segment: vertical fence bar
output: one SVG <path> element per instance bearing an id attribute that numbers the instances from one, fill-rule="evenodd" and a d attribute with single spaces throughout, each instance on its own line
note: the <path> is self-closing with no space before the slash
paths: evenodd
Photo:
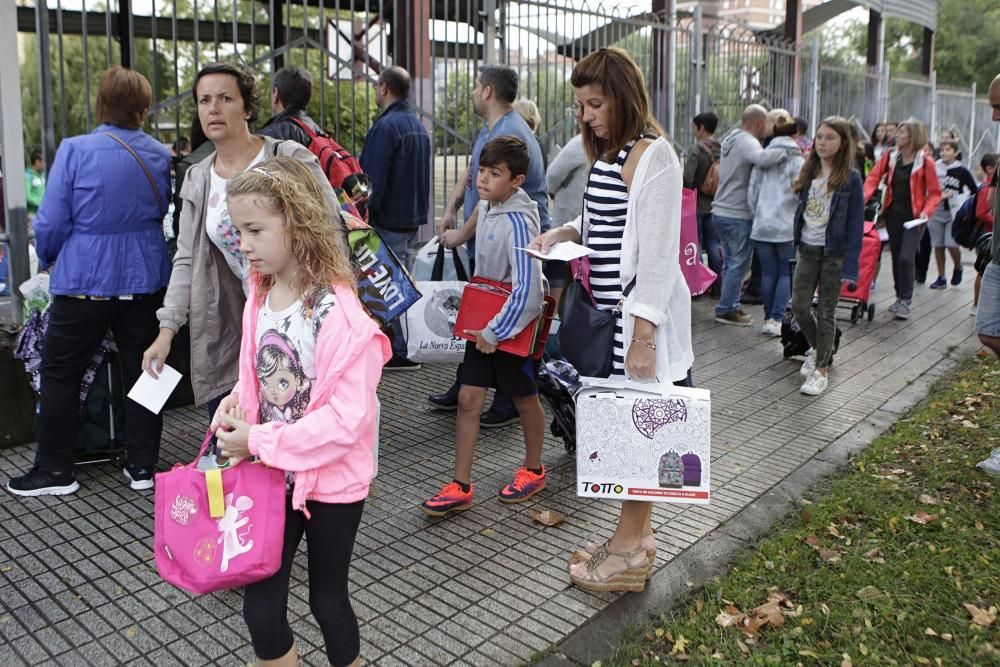
<path id="1" fill-rule="evenodd" d="M 815 35 L 812 41 L 812 45 L 810 69 L 810 82 L 811 86 L 810 95 L 810 130 L 814 135 L 817 129 L 819 120 L 820 88 L 820 81 L 819 36 Z"/>
<path id="2" fill-rule="evenodd" d="M 703 38 L 702 31 L 702 8 L 699 4 L 694 7 L 693 32 L 689 49 L 692 70 L 691 77 L 691 83 L 688 94 L 691 105 L 688 113 L 692 118 L 701 112 L 702 100 L 702 64 L 701 60 L 702 54 L 702 42 Z"/>
<path id="3" fill-rule="evenodd" d="M 47 0 L 36 0 L 36 33 L 38 57 L 40 94 L 41 146 L 46 165 L 51 166 L 55 153 L 53 90 L 52 69 L 51 71 L 49 12 L 47 5 Z M 16 22 L 13 26 L 16 31 Z M 15 58 L 14 63 L 19 62 Z M 16 32 L 14 37 L 16 43 Z"/>
<path id="4" fill-rule="evenodd" d="M 666 28 L 668 40 L 666 78 L 667 89 L 666 93 L 667 133 L 672 140 L 675 136 L 676 124 L 676 106 L 677 88 L 676 84 L 677 62 L 677 43 L 678 39 L 677 22 L 677 5 L 676 0 L 667 0 Z"/>
<path id="5" fill-rule="evenodd" d="M 3 179 L 3 192 L 6 228 L 9 235 L 10 272 L 9 281 L 12 298 L 11 320 L 20 323 L 23 304 L 23 299 L 17 286 L 29 278 L 26 198 L 24 168 L 24 148 L 21 121 L 22 115 L 16 14 L 17 8 L 14 2 L 0 2 L 0 150 L 6 173 Z M 42 11 L 47 12 L 43 2 Z"/>
<path id="6" fill-rule="evenodd" d="M 57 46 L 57 50 L 59 62 L 59 84 L 60 98 L 59 102 L 60 112 L 60 117 L 59 121 L 60 129 L 60 140 L 69 135 L 68 127 L 67 123 L 68 117 L 65 81 L 65 65 L 63 35 L 63 23 L 62 4 L 61 0 L 57 0 L 56 14 Z"/>
<path id="7" fill-rule="evenodd" d="M 106 3 L 105 8 L 105 24 L 106 46 L 106 66 L 111 67 L 113 63 L 112 47 L 113 43 L 112 16 L 110 5 Z"/>
<path id="8" fill-rule="evenodd" d="M 88 133 L 92 128 L 92 119 L 90 99 L 90 93 L 89 76 L 90 72 L 89 63 L 89 57 L 88 16 L 86 0 L 83 1 L 81 9 L 82 18 L 81 27 L 82 52 L 83 60 L 84 111 L 85 115 L 85 128 Z M 47 165 L 51 163 L 46 162 Z"/>
<path id="9" fill-rule="evenodd" d="M 174 95 L 180 95 L 179 78 L 178 50 L 177 23 L 177 0 L 172 0 L 172 7 L 171 26 L 173 45 Z M 181 115 L 180 117 L 181 101 L 174 107 L 175 125 L 178 129 L 178 137 L 180 136 L 181 128 Z M 188 136 L 188 140 L 193 140 L 193 137 Z"/>
<path id="10" fill-rule="evenodd" d="M 974 81 L 971 85 L 970 90 L 971 95 L 970 100 L 970 123 L 968 139 L 969 152 L 968 159 L 968 164 L 974 164 L 975 140 L 976 106 L 977 82 Z"/>
<path id="11" fill-rule="evenodd" d="M 930 113 L 929 124 L 931 128 L 931 137 L 930 141 L 934 142 L 938 135 L 938 120 L 937 116 L 938 110 L 937 87 L 936 82 L 936 69 L 932 69 L 930 73 L 930 85 L 928 89 L 928 93 L 930 98 Z"/>

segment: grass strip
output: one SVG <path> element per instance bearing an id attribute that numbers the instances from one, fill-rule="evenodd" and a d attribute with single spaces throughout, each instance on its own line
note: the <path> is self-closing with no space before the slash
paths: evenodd
<path id="1" fill-rule="evenodd" d="M 813 500 L 803 499 L 800 511 L 780 522 L 756 545 L 738 556 L 730 570 L 672 610 L 654 614 L 646 624 L 629 628 L 609 665 L 689 664 L 797 665 L 1000 665 L 1000 643 L 996 607 L 1000 606 L 1000 481 L 975 469 L 975 464 L 1000 445 L 1000 365 L 992 356 L 969 359 L 952 375 L 937 383 L 926 400 L 849 463 L 844 472 L 816 491 Z"/>

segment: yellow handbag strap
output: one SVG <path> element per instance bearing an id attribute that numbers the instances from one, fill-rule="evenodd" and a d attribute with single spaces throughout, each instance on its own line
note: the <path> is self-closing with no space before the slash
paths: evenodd
<path id="1" fill-rule="evenodd" d="M 205 471 L 205 476 L 209 505 L 209 513 L 211 518 L 220 518 L 224 516 L 225 512 L 223 493 L 222 474 L 222 469 L 215 468 L 210 470 Z"/>

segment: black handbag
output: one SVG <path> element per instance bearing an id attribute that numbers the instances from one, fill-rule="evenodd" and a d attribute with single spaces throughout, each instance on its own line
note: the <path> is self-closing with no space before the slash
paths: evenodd
<path id="1" fill-rule="evenodd" d="M 615 326 L 625 298 L 629 295 L 635 284 L 634 278 L 623 292 L 622 301 L 614 310 L 599 310 L 595 305 L 590 294 L 577 276 L 562 294 L 562 311 L 558 339 L 561 353 L 582 376 L 605 378 L 612 376 Z"/>

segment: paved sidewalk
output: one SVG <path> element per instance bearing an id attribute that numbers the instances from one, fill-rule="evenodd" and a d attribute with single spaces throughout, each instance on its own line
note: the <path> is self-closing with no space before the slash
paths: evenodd
<path id="1" fill-rule="evenodd" d="M 549 488 L 522 506 L 502 506 L 494 497 L 522 461 L 519 427 L 482 432 L 475 469 L 476 506 L 457 517 L 428 521 L 416 506 L 451 476 L 453 415 L 428 411 L 423 397 L 446 387 L 454 375 L 451 367 L 426 367 L 419 372 L 387 374 L 383 380 L 381 470 L 367 505 L 351 571 L 353 602 L 361 624 L 363 662 L 381 665 L 516 665 L 558 643 L 613 604 L 618 595 L 585 593 L 570 586 L 565 566 L 570 550 L 594 535 L 606 536 L 618 514 L 616 503 L 576 499 L 574 461 L 559 441 L 547 438 L 544 462 L 549 470 Z M 197 598 L 160 581 L 152 560 L 152 495 L 130 492 L 119 471 L 100 465 L 81 469 L 81 491 L 70 497 L 20 500 L 0 493 L 0 664 L 111 665 L 244 665 L 254 660 L 241 614 L 241 594 L 228 592 Z M 694 302 L 695 384 L 713 391 L 713 504 L 706 506 L 657 505 L 654 515 L 659 544 L 658 569 L 666 573 L 677 556 L 809 462 L 816 453 L 875 413 L 914 398 L 910 384 L 934 373 L 944 359 L 975 351 L 970 278 L 960 288 L 932 291 L 918 285 L 910 321 L 891 321 L 887 312 L 891 278 L 887 267 L 875 299 L 880 312 L 874 322 L 841 323 L 844 335 L 827 394 L 815 399 L 799 395 L 798 365 L 782 360 L 779 341 L 761 336 L 759 326 L 743 328 L 714 324 L 709 299 Z M 293 574 L 290 616 L 305 664 L 326 665 L 321 636 L 310 615 L 301 553 Z M 194 456 L 206 422 L 200 410 L 189 408 L 170 412 L 165 425 L 161 468 Z M 30 467 L 31 446 L 0 451 L 1 480 Z M 563 525 L 547 529 L 531 521 L 529 511 L 542 507 L 568 515 Z M 760 307 L 747 308 L 759 320 Z"/>

